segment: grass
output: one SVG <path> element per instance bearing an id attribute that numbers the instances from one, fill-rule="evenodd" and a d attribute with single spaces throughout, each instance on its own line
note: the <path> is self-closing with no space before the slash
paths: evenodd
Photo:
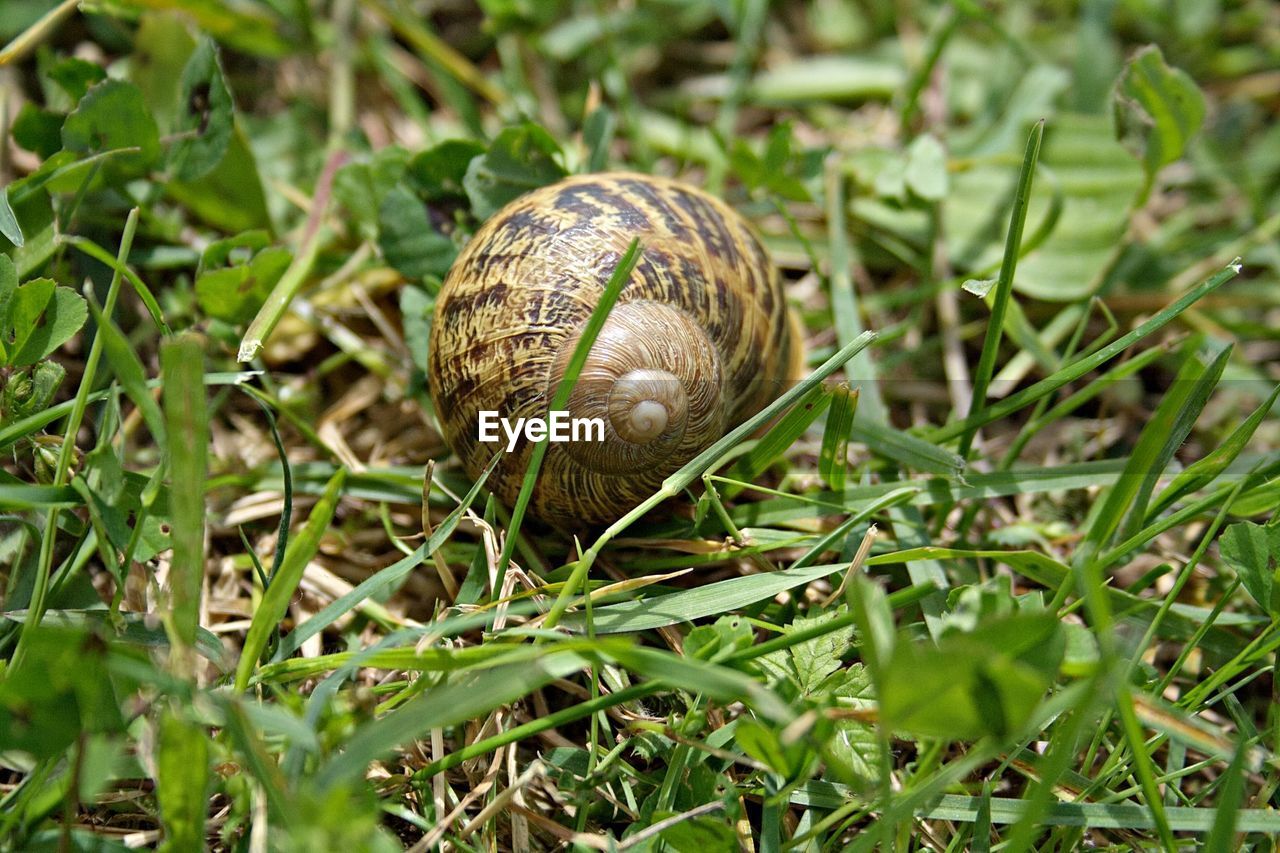
<path id="1" fill-rule="evenodd" d="M 1280 834 L 1276 653 L 1280 649 L 1279 182 L 1274 85 L 1279 22 L 1270 4 L 989 4 L 564 2 L 135 4 L 13 0 L 0 25 L 0 743 L 0 849 L 876 850 L 1273 849 Z M 668 478 L 656 494 L 602 529 L 551 527 L 525 516 L 538 464 L 510 509 L 464 475 L 440 436 L 424 373 L 434 296 L 460 244 L 507 200 L 562 176 L 609 167 L 673 175 L 716 192 L 754 223 L 781 269 L 806 341 L 807 378 Z M 578 366 L 644 245 L 620 260 L 579 347 Z"/>

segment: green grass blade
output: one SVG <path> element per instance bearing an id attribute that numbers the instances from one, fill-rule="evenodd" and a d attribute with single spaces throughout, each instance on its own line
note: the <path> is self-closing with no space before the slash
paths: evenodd
<path id="1" fill-rule="evenodd" d="M 304 569 L 318 549 L 321 538 L 328 528 L 338 503 L 346 476 L 346 468 L 339 468 L 329 481 L 324 494 L 313 508 L 302 531 L 290 541 L 277 575 L 265 591 L 252 619 L 235 673 L 235 689 L 240 692 L 245 689 L 271 636 L 282 620 L 301 580 Z"/>
<path id="2" fill-rule="evenodd" d="M 168 601 L 174 647 L 188 648 L 194 644 L 200 609 L 200 596 L 204 573 L 205 484 L 207 474 L 208 420 L 203 382 L 204 354 L 202 340 L 192 335 L 183 336 L 162 346 L 161 359 L 164 393 L 163 399 L 168 448 L 173 555 L 168 581 Z"/>
<path id="3" fill-rule="evenodd" d="M 1147 522 L 1152 521 L 1157 514 L 1182 497 L 1211 483 L 1242 453 L 1258 427 L 1271 411 L 1280 395 L 1280 385 L 1232 432 L 1230 436 L 1205 456 L 1190 465 L 1171 480 L 1168 486 L 1160 493 L 1147 512 Z"/>
<path id="4" fill-rule="evenodd" d="M 1031 404 L 1090 372 L 1122 352 L 1133 344 L 1163 327 L 1178 317 L 1194 304 L 1240 274 L 1242 265 L 1237 260 L 1191 289 L 1172 303 L 1143 322 L 1139 326 L 1100 350 L 1073 362 L 1035 384 L 967 417 L 964 421 L 948 424 L 933 431 L 924 437 L 931 441 L 940 443 L 1007 416 Z"/>
<path id="5" fill-rule="evenodd" d="M 1188 346 L 1187 356 L 1172 385 L 1143 431 L 1120 477 L 1098 504 L 1085 538 L 1075 557 L 1076 563 L 1086 560 L 1111 543 L 1126 517 L 1135 512 L 1140 520 L 1145 513 L 1145 504 L 1157 480 L 1207 401 L 1208 396 L 1225 366 L 1229 350 L 1222 351 L 1206 369 L 1195 356 L 1193 340 Z"/>
<path id="6" fill-rule="evenodd" d="M 1150 830 L 1156 826 L 1146 806 L 1124 804 L 1054 802 L 1046 809 L 1041 823 L 1051 826 L 1087 827 L 1102 830 Z M 916 816 L 925 820 L 948 820 L 960 822 L 975 822 L 981 805 L 981 797 L 952 794 L 944 794 L 915 811 Z M 817 808 L 837 808 L 857 793 L 852 788 L 835 783 L 813 780 L 800 787 L 791 797 L 793 804 Z M 1165 810 L 1170 829 L 1180 832 L 1207 832 L 1213 827 L 1216 809 L 1210 808 L 1171 807 Z M 1237 832 L 1280 833 L 1280 811 L 1261 809 L 1239 809 L 1235 828 Z M 1019 821 L 1029 807 L 1027 800 L 993 796 L 989 805 L 992 824 L 1007 825 Z"/>
<path id="7" fill-rule="evenodd" d="M 424 693 L 384 717 L 362 726 L 347 743 L 345 749 L 321 767 L 316 775 L 316 781 L 321 789 L 362 777 L 368 764 L 398 746 L 422 737 L 433 728 L 442 728 L 483 717 L 495 708 L 509 704 L 558 678 L 564 677 L 584 667 L 587 662 L 575 652 L 548 650 L 537 660 L 470 674 Z"/>
<path id="8" fill-rule="evenodd" d="M 128 340 L 111 319 L 104 314 L 94 298 L 89 298 L 87 302 L 91 313 L 103 339 L 106 358 L 116 377 L 130 399 L 137 407 L 157 444 L 165 444 L 164 416 L 154 398 L 148 391 L 144 367 Z"/>
<path id="9" fill-rule="evenodd" d="M 889 425 L 865 419 L 855 419 L 853 426 L 853 437 L 865 444 L 872 453 L 891 459 L 910 469 L 927 472 L 950 479 L 956 479 L 963 475 L 966 465 L 964 458 L 914 434 L 897 429 Z"/>
<path id="10" fill-rule="evenodd" d="M 156 799 L 165 831 L 165 838 L 160 850 L 177 852 L 204 849 L 205 827 L 210 770 L 209 761 L 209 741 L 202 726 L 191 722 L 172 709 L 167 708 L 161 713 L 156 748 Z"/>
<path id="11" fill-rule="evenodd" d="M 1001 267 L 996 282 L 992 306 L 981 353 L 974 377 L 969 417 L 981 415 L 994 371 L 1010 301 L 1021 242 L 1030 200 L 1030 192 L 1044 131 L 1043 118 L 1034 127 L 1028 139 L 1014 199 Z M 976 428 L 966 427 L 961 436 L 959 454 L 967 459 Z"/>
<path id="12" fill-rule="evenodd" d="M 832 401 L 832 395 L 818 385 L 799 403 L 778 421 L 758 443 L 740 459 L 733 469 L 733 477 L 747 483 L 757 478 L 785 453 L 826 410 Z M 731 495 L 734 491 L 726 488 L 726 495 Z"/>
<path id="13" fill-rule="evenodd" d="M 1218 806 L 1214 815 L 1212 827 L 1205 840 L 1204 850 L 1212 851 L 1233 849 L 1235 836 L 1240 819 L 1241 807 L 1245 791 L 1246 748 L 1241 744 L 1233 756 L 1218 786 L 1217 794 Z"/>
<path id="14" fill-rule="evenodd" d="M 819 457 L 819 474 L 831 490 L 843 491 L 848 467 L 847 448 L 860 394 L 856 391 L 851 391 L 848 383 L 841 383 L 834 391 L 824 431 Z"/>
<path id="15" fill-rule="evenodd" d="M 327 605 L 283 638 L 272 660 L 281 660 L 295 653 L 303 642 L 323 630 L 370 597 L 393 588 L 435 552 L 454 531 L 466 510 L 474 501 L 500 458 L 496 453 L 488 467 L 476 481 L 457 508 L 436 528 L 426 542 L 411 554 L 367 578 L 350 591 Z"/>
<path id="16" fill-rule="evenodd" d="M 731 578 L 674 593 L 593 608 L 593 616 L 596 634 L 644 631 L 720 614 L 771 598 L 779 593 L 830 575 L 842 573 L 849 567 L 845 564 L 823 564 Z M 564 620 L 564 627 L 574 631 L 585 631 L 585 618 L 576 613 Z M 933 590 L 923 585 L 903 590 L 911 601 L 918 600 Z M 891 602 L 899 603 L 904 600 L 891 597 Z"/>

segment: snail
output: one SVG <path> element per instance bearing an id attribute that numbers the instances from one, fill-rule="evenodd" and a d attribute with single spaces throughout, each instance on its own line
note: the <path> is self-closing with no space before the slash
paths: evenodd
<path id="1" fill-rule="evenodd" d="M 486 222 L 461 251 L 439 290 L 429 344 L 428 384 L 446 442 L 476 479 L 496 454 L 508 450 L 507 433 L 494 442 L 492 417 L 505 419 L 505 430 L 520 419 L 546 419 L 554 395 L 584 326 L 624 253 L 634 238 L 641 240 L 642 255 L 603 324 L 566 406 L 570 422 L 589 426 L 575 441 L 550 442 L 530 503 L 530 513 L 558 526 L 612 522 L 656 490 L 665 478 L 760 409 L 797 376 L 801 357 L 798 329 L 788 308 L 776 268 L 747 222 L 724 202 L 679 181 L 633 173 L 581 174 L 519 196 Z M 535 443 L 512 436 L 511 452 L 504 453 L 486 484 L 509 507 L 517 496 Z"/>

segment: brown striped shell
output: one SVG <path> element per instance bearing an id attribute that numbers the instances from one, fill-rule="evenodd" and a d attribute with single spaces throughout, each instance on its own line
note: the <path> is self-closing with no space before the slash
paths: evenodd
<path id="1" fill-rule="evenodd" d="M 593 346 L 568 403 L 571 418 L 599 417 L 604 421 L 605 441 L 550 442 L 530 505 L 535 516 L 563 527 L 612 521 L 655 491 L 661 481 L 774 398 L 799 367 L 799 347 L 776 270 L 753 231 L 735 211 L 706 193 L 672 180 L 626 172 L 572 177 L 521 196 L 494 215 L 467 244 L 448 273 L 437 301 L 429 348 L 428 383 L 445 439 L 474 479 L 498 452 L 503 456 L 486 484 L 508 506 L 515 502 L 534 444 L 523 439 L 507 454 L 505 434 L 497 444 L 478 441 L 480 411 L 490 410 L 507 419 L 544 416 L 582 329 L 632 238 L 640 238 L 644 252 Z"/>

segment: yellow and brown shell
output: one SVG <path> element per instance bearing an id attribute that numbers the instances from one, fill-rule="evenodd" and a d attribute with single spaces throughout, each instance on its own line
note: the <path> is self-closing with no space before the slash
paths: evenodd
<path id="1" fill-rule="evenodd" d="M 504 443 L 478 442 L 480 411 L 495 411 L 503 418 L 543 417 L 581 331 L 632 239 L 640 238 L 643 254 L 598 337 L 567 406 L 573 418 L 599 417 L 605 421 L 605 440 L 550 444 L 530 505 L 534 516 L 565 527 L 612 521 L 655 491 L 664 479 L 776 396 L 798 368 L 799 348 L 777 271 L 745 219 L 715 197 L 673 180 L 626 172 L 575 176 L 519 197 L 488 220 L 465 247 L 447 275 L 437 301 L 429 349 L 428 384 L 446 440 L 470 476 L 477 477 L 497 452 L 504 455 L 486 484 L 506 504 L 515 502 L 533 445 L 523 441 L 509 454 Z"/>

